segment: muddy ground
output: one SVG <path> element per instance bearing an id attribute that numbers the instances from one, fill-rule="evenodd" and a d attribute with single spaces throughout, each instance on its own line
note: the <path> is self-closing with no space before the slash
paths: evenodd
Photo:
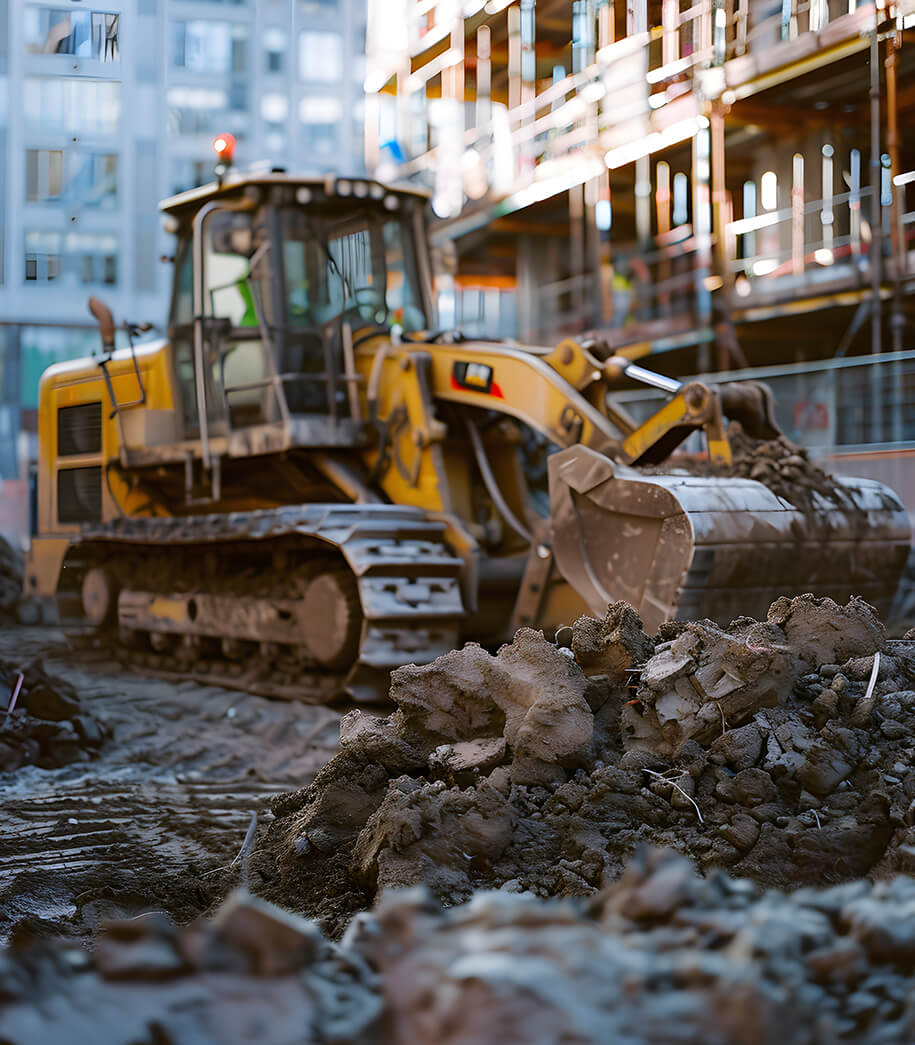
<path id="1" fill-rule="evenodd" d="M 159 908 L 182 924 L 215 903 L 239 881 L 239 866 L 229 866 L 243 843 L 252 813 L 258 810 L 263 826 L 269 797 L 307 782 L 337 750 L 340 712 L 189 683 L 179 684 L 132 675 L 83 649 L 74 649 L 62 631 L 0 624 L 0 660 L 26 665 L 37 657 L 47 670 L 74 685 L 84 711 L 100 722 L 109 736 L 92 758 L 52 770 L 29 764 L 0 775 L 0 941 L 20 932 L 90 937 L 103 918 Z M 0 708 L 6 709 L 9 693 L 1 693 Z"/>
<path id="2" fill-rule="evenodd" d="M 601 621 L 582 617 L 566 650 L 525 629 L 495 656 L 472 643 L 426 666 L 398 668 L 392 679 L 390 715 L 335 710 L 129 674 L 61 631 L 10 628 L 0 633 L 0 662 L 40 663 L 79 694 L 79 716 L 98 723 L 104 740 L 67 766 L 27 765 L 0 775 L 5 815 L 0 826 L 0 933 L 91 935 L 103 919 L 162 909 L 181 925 L 215 906 L 240 879 L 239 852 L 255 812 L 260 820 L 250 853 L 250 888 L 257 894 L 315 919 L 334 938 L 386 888 L 424 884 L 447 906 L 463 903 L 480 887 L 550 897 L 591 895 L 616 878 L 641 842 L 675 848 L 706 874 L 719 867 L 763 885 L 791 889 L 915 869 L 915 640 L 889 640 L 874 611 L 859 599 L 845 605 L 808 596 L 777 601 L 764 622 L 742 618 L 724 630 L 708 622 L 668 625 L 649 638 L 632 610 L 620 603 Z"/>
<path id="3" fill-rule="evenodd" d="M 915 1029 L 915 634 L 892 640 L 867 603 L 805 597 L 776 600 L 764 621 L 668 623 L 650 638 L 631 608 L 617 603 L 602 620 L 580 618 L 559 647 L 527 628 L 494 655 L 475 644 L 393 674 L 389 714 L 333 710 L 127 674 L 71 635 L 12 627 L 0 633 L 5 686 L 16 662 L 43 665 L 23 672 L 37 694 L 54 685 L 79 699 L 66 713 L 99 722 L 104 740 L 61 768 L 26 763 L 0 776 L 0 936 L 0 1041 L 18 1045 L 197 1045 L 254 1041 L 482 1045 L 490 1041 L 734 1045 L 912 1041 Z M 261 820 L 248 857 L 234 864 L 255 811 Z M 27 713 L 56 708 L 24 690 Z"/>

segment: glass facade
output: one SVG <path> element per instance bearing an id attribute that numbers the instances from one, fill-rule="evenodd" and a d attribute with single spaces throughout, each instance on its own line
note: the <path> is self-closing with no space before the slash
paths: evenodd
<path id="1" fill-rule="evenodd" d="M 112 286 L 117 283 L 117 263 L 118 243 L 114 234 L 62 233 L 33 230 L 25 232 L 25 250 L 24 261 L 26 282 L 50 283 L 57 281 L 73 284 L 106 285 Z"/>
<path id="2" fill-rule="evenodd" d="M 0 408 L 22 412 L 24 426 L 33 432 L 38 376 L 52 362 L 85 354 L 98 346 L 98 334 L 85 307 L 89 293 L 101 295 L 118 321 L 151 321 L 164 333 L 172 269 L 158 260 L 175 249 L 156 206 L 160 198 L 204 184 L 213 178 L 212 138 L 224 131 L 237 138 L 236 166 L 278 166 L 308 173 L 358 174 L 363 168 L 361 134 L 361 33 L 366 17 L 366 0 L 16 0 L 0 0 L 0 373 L 17 374 Z M 9 474 L 9 461 L 0 457 L 0 480 Z"/>
<path id="3" fill-rule="evenodd" d="M 38 405 L 38 386 L 41 375 L 48 366 L 97 351 L 100 347 L 100 340 L 97 331 L 69 329 L 64 327 L 34 326 L 25 326 L 20 329 L 20 401 L 23 409 L 34 410 Z"/>

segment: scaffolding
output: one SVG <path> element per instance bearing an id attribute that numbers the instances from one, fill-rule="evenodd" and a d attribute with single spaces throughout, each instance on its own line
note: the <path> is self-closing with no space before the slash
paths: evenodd
<path id="1" fill-rule="evenodd" d="M 440 282 L 447 313 L 475 333 L 511 331 L 526 341 L 589 332 L 635 354 L 661 354 L 673 367 L 703 371 L 902 347 L 915 272 L 912 254 L 915 212 L 906 207 L 907 186 L 915 182 L 915 151 L 906 148 L 899 129 L 915 108 L 915 88 L 899 86 L 915 60 L 902 43 L 915 19 L 915 0 L 859 5 L 853 0 L 525 0 L 369 0 L 366 163 L 380 177 L 423 182 L 431 191 L 435 241 L 454 252 Z"/>

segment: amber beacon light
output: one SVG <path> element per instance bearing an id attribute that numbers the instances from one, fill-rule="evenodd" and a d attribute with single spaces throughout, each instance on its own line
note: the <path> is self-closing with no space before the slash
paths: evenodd
<path id="1" fill-rule="evenodd" d="M 236 145 L 236 138 L 231 134 L 225 133 L 217 136 L 213 142 L 213 148 L 217 158 L 217 164 L 215 170 L 217 177 L 221 179 L 232 165 L 234 157 L 234 153 Z"/>

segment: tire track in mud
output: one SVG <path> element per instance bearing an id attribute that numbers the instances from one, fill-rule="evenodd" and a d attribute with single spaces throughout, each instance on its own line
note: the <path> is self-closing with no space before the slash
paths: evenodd
<path id="1" fill-rule="evenodd" d="M 137 844 L 171 846 L 182 860 L 209 855 L 215 842 L 224 837 L 227 846 L 244 835 L 252 811 L 262 806 L 275 791 L 275 786 L 266 784 L 237 791 L 233 785 L 213 784 L 184 785 L 104 786 L 93 781 L 64 795 L 53 790 L 32 795 L 29 799 L 4 803 L 5 835 L 15 837 L 15 848 L 7 856 L 0 847 L 0 879 L 33 869 L 39 858 L 45 871 L 74 866 L 74 858 L 88 863 L 103 857 L 109 862 L 119 857 L 134 858 Z M 195 841 L 194 833 L 203 824 L 207 829 L 207 847 Z M 167 831 L 163 829 L 163 809 L 168 813 Z"/>
<path id="2" fill-rule="evenodd" d="M 63 633 L 38 629 L 6 629 L 0 632 L 0 655 L 42 659 L 47 668 L 75 685 L 82 704 L 109 727 L 113 735 L 97 759 L 49 771 L 31 767 L 0 775 L 0 943 L 17 932 L 56 933 L 86 937 L 107 917 L 128 916 L 150 909 L 164 910 L 178 922 L 188 921 L 217 902 L 240 880 L 240 866 L 231 864 L 242 845 L 253 812 L 257 811 L 262 825 L 269 818 L 268 801 L 274 794 L 306 785 L 338 748 L 339 711 L 184 682 L 169 682 L 124 672 L 112 663 L 69 648 Z"/>

